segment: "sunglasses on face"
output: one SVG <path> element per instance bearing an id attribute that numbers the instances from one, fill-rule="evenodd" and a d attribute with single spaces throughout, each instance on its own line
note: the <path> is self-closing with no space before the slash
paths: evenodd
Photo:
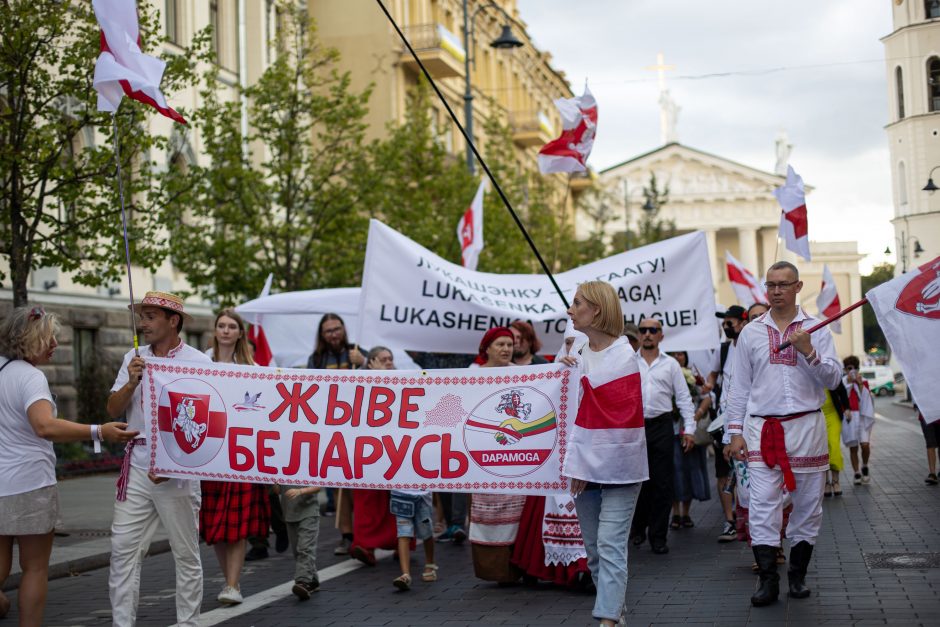
<path id="1" fill-rule="evenodd" d="M 639 327 L 639 334 L 651 334 L 655 335 L 659 332 L 659 328 L 653 327 Z"/>

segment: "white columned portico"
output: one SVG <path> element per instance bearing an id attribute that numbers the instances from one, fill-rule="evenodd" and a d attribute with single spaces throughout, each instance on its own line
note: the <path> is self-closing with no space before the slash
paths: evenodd
<path id="1" fill-rule="evenodd" d="M 718 270 L 717 255 L 717 238 L 716 233 L 717 229 L 713 227 L 706 227 L 702 229 L 706 236 L 709 260 L 710 268 L 713 281 L 713 287 L 717 294 L 719 282 L 722 278 L 723 272 Z"/>
<path id="2" fill-rule="evenodd" d="M 757 227 L 739 227 L 738 232 L 740 252 L 740 259 L 744 266 L 756 276 L 760 274 L 762 270 L 759 266 L 758 261 L 757 232 Z"/>

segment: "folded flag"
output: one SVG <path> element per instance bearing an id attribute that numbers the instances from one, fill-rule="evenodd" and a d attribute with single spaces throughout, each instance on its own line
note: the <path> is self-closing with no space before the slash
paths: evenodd
<path id="1" fill-rule="evenodd" d="M 560 136 L 543 146 L 538 155 L 538 166 L 542 174 L 565 172 L 583 172 L 587 170 L 586 162 L 593 147 L 598 117 L 598 107 L 593 95 L 585 84 L 584 93 L 579 97 L 566 99 L 561 98 L 554 101 L 562 120 L 562 131 Z"/>
<path id="2" fill-rule="evenodd" d="M 649 479 L 646 451 L 645 428 L 642 401 L 642 388 L 636 353 L 624 337 L 620 337 L 605 351 L 601 367 L 595 372 L 588 371 L 581 376 L 581 398 L 563 463 L 563 476 L 600 483 L 632 483 Z"/>
<path id="3" fill-rule="evenodd" d="M 779 228 L 779 235 L 784 241 L 786 248 L 808 261 L 811 260 L 809 245 L 807 211 L 805 200 L 804 184 L 802 179 L 788 164 L 785 184 L 773 192 L 782 209 Z"/>
<path id="4" fill-rule="evenodd" d="M 940 363 L 937 359 L 936 350 L 940 343 L 940 256 L 931 261 L 874 288 L 867 292 L 866 296 L 876 315 L 879 324 L 892 349 L 893 355 L 901 367 L 912 395 L 927 423 L 940 421 L 940 398 L 934 389 L 940 379 Z"/>
<path id="5" fill-rule="evenodd" d="M 261 366 L 274 366 L 272 350 L 261 325 L 261 319 L 259 318 L 256 324 L 251 324 L 248 333 L 248 338 L 254 345 L 254 359 L 255 363 Z M 267 297 L 270 293 L 273 278 L 273 274 L 269 274 L 261 291 L 259 298 Z"/>
<path id="6" fill-rule="evenodd" d="M 181 124 L 186 124 L 186 120 L 177 112 L 169 107 L 160 89 L 160 85 L 166 64 L 163 60 L 141 52 L 137 8 L 134 0 L 93 0 L 93 6 L 100 29 L 100 54 L 96 62 L 93 85 L 98 93 L 98 111 L 116 112 L 124 95 L 155 108 L 161 114 Z"/>
<path id="7" fill-rule="evenodd" d="M 840 302 L 836 287 L 830 270 L 827 264 L 824 264 L 821 289 L 817 297 L 816 302 L 820 317 L 823 319 L 827 319 L 840 312 L 841 308 Z M 829 325 L 833 332 L 837 333 L 841 333 L 841 320 L 836 320 Z"/>
<path id="8" fill-rule="evenodd" d="M 769 302 L 766 292 L 763 286 L 749 270 L 726 249 L 726 265 L 728 278 L 739 304 L 747 309 L 756 302 L 763 303 Z"/>

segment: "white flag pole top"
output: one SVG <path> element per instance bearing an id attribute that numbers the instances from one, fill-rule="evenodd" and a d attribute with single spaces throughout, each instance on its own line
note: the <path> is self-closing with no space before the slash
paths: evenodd
<path id="1" fill-rule="evenodd" d="M 97 111 L 116 112 L 124 95 L 154 107 L 162 114 L 182 124 L 187 124 L 181 115 L 169 107 L 160 89 L 160 85 L 166 64 L 161 59 L 142 53 L 138 43 L 140 38 L 136 2 L 132 0 L 93 0 L 93 6 L 101 31 L 101 52 L 96 62 L 93 85 L 98 93 Z"/>
<path id="2" fill-rule="evenodd" d="M 841 310 L 841 306 L 835 283 L 828 264 L 824 264 L 821 289 L 817 297 L 816 302 L 820 317 L 824 319 L 830 318 L 836 314 Z M 837 320 L 830 325 L 832 331 L 841 334 L 841 321 Z"/>
<path id="3" fill-rule="evenodd" d="M 876 315 L 878 323 L 891 347 L 893 355 L 903 370 L 905 380 L 927 424 L 940 421 L 940 397 L 935 389 L 940 378 L 940 363 L 937 359 L 937 348 L 940 344 L 940 256 L 933 260 L 872 289 L 866 295 Z"/>
<path id="4" fill-rule="evenodd" d="M 478 261 L 479 255 L 484 246 L 483 231 L 483 204 L 484 196 L 487 186 L 487 180 L 484 176 L 469 207 L 459 221 L 457 229 L 458 240 L 461 250 L 463 266 L 475 271 Z"/>
<path id="5" fill-rule="evenodd" d="M 782 209 L 779 228 L 780 237 L 785 241 L 785 247 L 809 262 L 811 259 L 808 234 L 808 222 L 803 179 L 788 165 L 785 185 L 773 191 Z"/>
<path id="6" fill-rule="evenodd" d="M 766 292 L 754 274 L 732 255 L 730 251 L 726 251 L 726 263 L 727 275 L 739 304 L 746 308 L 757 302 L 765 303 L 769 302 Z"/>
<path id="7" fill-rule="evenodd" d="M 598 118 L 598 105 L 586 82 L 583 94 L 579 97 L 567 99 L 561 98 L 554 101 L 562 120 L 562 131 L 559 137 L 543 146 L 538 155 L 538 166 L 542 174 L 563 172 L 567 173 L 587 171 L 586 162 L 592 150 L 595 137 Z"/>

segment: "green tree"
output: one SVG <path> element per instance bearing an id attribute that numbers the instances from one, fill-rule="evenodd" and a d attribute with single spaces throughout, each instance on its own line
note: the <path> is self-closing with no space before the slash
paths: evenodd
<path id="1" fill-rule="evenodd" d="M 285 26 L 276 59 L 244 94 L 248 101 L 249 134 L 241 137 L 239 102 L 220 102 L 215 88 L 217 77 L 209 74 L 203 95 L 204 105 L 194 123 L 200 130 L 209 163 L 176 173 L 184 188 L 191 182 L 193 191 L 171 206 L 175 216 L 172 243 L 173 261 L 184 270 L 190 283 L 204 296 L 226 304 L 253 297 L 269 272 L 273 272 L 276 288 L 286 291 L 346 285 L 358 279 L 365 244 L 367 213 L 362 209 L 370 179 L 364 133 L 370 88 L 356 94 L 350 87 L 350 75 L 337 70 L 338 51 L 321 45 L 313 21 L 294 2 L 281 3 Z"/>
<path id="2" fill-rule="evenodd" d="M 631 249 L 661 241 L 673 237 L 677 234 L 675 222 L 671 220 L 665 220 L 660 217 L 660 210 L 669 202 L 669 184 L 660 189 L 655 173 L 651 172 L 648 186 L 644 186 L 643 191 L 644 201 L 641 217 L 637 225 L 636 230 L 630 229 L 625 233 L 625 240 L 617 243 L 624 243 L 624 249 Z"/>
<path id="3" fill-rule="evenodd" d="M 116 188 L 111 115 L 98 113 L 92 80 L 99 49 L 99 31 L 90 2 L 63 2 L 59 0 L 1 1 L 0 6 L 0 254 L 9 261 L 9 274 L 0 271 L 0 280 L 12 282 L 14 306 L 24 305 L 28 298 L 28 275 L 35 267 L 54 266 L 72 274 L 77 283 L 96 286 L 119 277 L 124 259 L 119 206 Z M 162 208 L 172 193 L 161 170 L 146 156 L 168 150 L 168 139 L 148 134 L 146 122 L 153 109 L 127 100 L 116 115 L 120 131 L 122 164 L 125 171 L 125 196 L 134 219 L 135 263 L 154 269 L 166 255 L 161 228 Z M 181 54 L 169 56 L 162 87 L 167 96 L 196 81 L 195 64 L 206 55 L 207 33 L 199 33 Z M 161 47 L 157 13 L 144 2 L 139 11 L 142 41 L 152 54 Z"/>
<path id="4" fill-rule="evenodd" d="M 863 341 L 867 351 L 875 348 L 890 352 L 890 347 L 877 321 L 874 311 L 871 306 L 864 306 L 862 310 L 863 320 Z M 874 266 L 870 274 L 861 277 L 861 287 L 863 295 L 877 286 L 893 279 L 895 266 L 892 264 L 884 263 Z"/>

